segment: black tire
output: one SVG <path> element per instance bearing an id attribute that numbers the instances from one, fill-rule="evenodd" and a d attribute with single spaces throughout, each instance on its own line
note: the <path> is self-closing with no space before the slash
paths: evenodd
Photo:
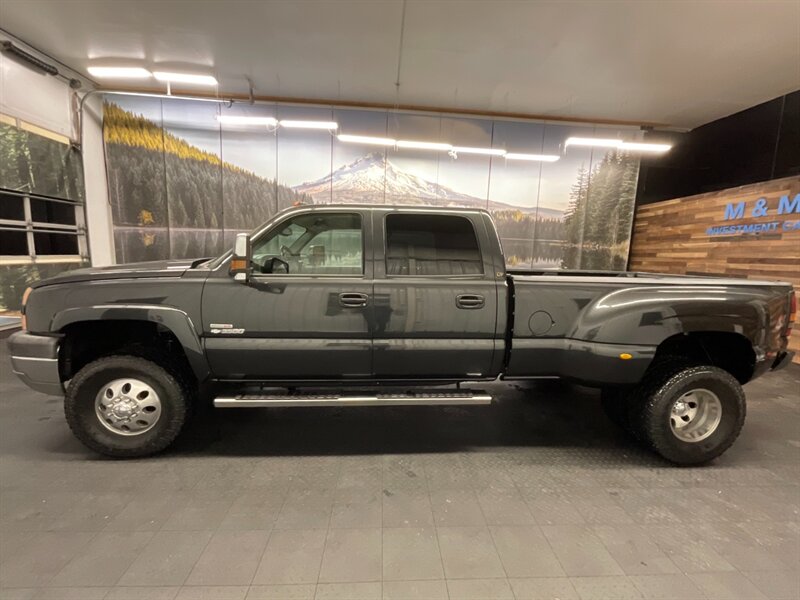
<path id="1" fill-rule="evenodd" d="M 634 439 L 654 450 L 649 438 L 643 421 L 644 409 L 655 388 L 659 387 L 677 374 L 695 365 L 693 365 L 672 357 L 662 357 L 652 364 L 639 384 L 629 390 L 626 400 L 627 413 L 625 417 L 628 431 Z"/>
<path id="2" fill-rule="evenodd" d="M 673 366 L 655 370 L 645 378 L 636 395 L 638 402 L 630 401 L 639 406 L 631 406 L 628 414 L 631 419 L 631 427 L 645 443 L 666 459 L 678 465 L 697 465 L 708 462 L 724 453 L 736 440 L 745 421 L 746 405 L 744 392 L 738 381 L 726 371 L 712 366 L 694 366 L 676 370 Z M 721 414 L 718 425 L 708 437 L 699 441 L 684 441 L 674 433 L 670 421 L 672 408 L 676 401 L 687 392 L 698 389 L 710 391 L 718 400 L 721 406 Z"/>
<path id="3" fill-rule="evenodd" d="M 84 366 L 73 378 L 66 393 L 64 405 L 66 419 L 75 436 L 87 447 L 104 455 L 117 458 L 127 458 L 147 456 L 161 451 L 171 444 L 180 432 L 186 420 L 191 398 L 190 388 L 178 369 L 170 369 L 170 364 L 162 365 L 139 356 L 125 355 L 114 355 L 98 359 Z M 125 435 L 113 432 L 100 421 L 95 410 L 95 399 L 104 385 L 113 380 L 127 377 L 133 377 L 146 383 L 157 393 L 161 403 L 161 414 L 151 429 L 137 435 Z"/>
<path id="4" fill-rule="evenodd" d="M 604 388 L 601 392 L 601 405 L 608 418 L 617 426 L 626 431 L 630 431 L 629 409 L 628 406 L 630 392 L 630 388 L 618 388 Z"/>

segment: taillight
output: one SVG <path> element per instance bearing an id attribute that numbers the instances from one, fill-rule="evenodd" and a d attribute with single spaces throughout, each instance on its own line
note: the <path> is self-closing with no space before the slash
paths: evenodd
<path id="1" fill-rule="evenodd" d="M 797 312 L 797 297 L 795 291 L 790 292 L 789 310 L 789 314 L 786 326 L 783 333 L 784 337 L 789 337 L 791 333 L 793 324 L 796 320 Z"/>

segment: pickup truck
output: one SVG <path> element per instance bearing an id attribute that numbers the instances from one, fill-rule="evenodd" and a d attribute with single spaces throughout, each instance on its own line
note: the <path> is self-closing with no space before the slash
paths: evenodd
<path id="1" fill-rule="evenodd" d="M 35 284 L 24 293 L 23 330 L 8 338 L 13 370 L 33 390 L 64 396 L 65 416 L 75 435 L 89 448 L 112 457 L 137 457 L 163 450 L 178 436 L 192 408 L 204 400 L 218 407 L 440 405 L 490 403 L 490 394 L 460 384 L 559 377 L 602 389 L 602 403 L 612 420 L 667 459 L 677 464 L 697 464 L 716 458 L 734 442 L 746 418 L 742 384 L 792 361 L 787 345 L 797 303 L 789 283 L 627 272 L 509 271 L 490 213 L 481 210 L 349 205 L 295 206 L 248 234 L 237 234 L 232 250 L 216 258 L 165 261 L 76 270 Z"/>

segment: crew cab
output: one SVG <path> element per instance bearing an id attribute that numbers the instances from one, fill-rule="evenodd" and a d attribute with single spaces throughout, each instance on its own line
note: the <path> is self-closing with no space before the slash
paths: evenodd
<path id="1" fill-rule="evenodd" d="M 602 389 L 602 403 L 611 418 L 665 458 L 681 465 L 707 462 L 725 451 L 737 437 L 745 419 L 745 399 L 741 384 L 792 361 L 787 345 L 797 303 L 787 283 L 627 272 L 531 271 L 509 270 L 491 216 L 484 210 L 382 206 L 299 206 L 283 212 L 249 234 L 238 234 L 233 250 L 213 259 L 176 260 L 76 270 L 35 284 L 25 293 L 23 330 L 9 338 L 13 369 L 33 390 L 64 395 L 66 419 L 76 436 L 91 449 L 115 457 L 144 456 L 164 449 L 178 436 L 192 406 L 209 396 L 217 408 L 338 405 L 343 406 L 489 403 L 492 396 L 474 386 L 487 381 L 559 377 Z"/>

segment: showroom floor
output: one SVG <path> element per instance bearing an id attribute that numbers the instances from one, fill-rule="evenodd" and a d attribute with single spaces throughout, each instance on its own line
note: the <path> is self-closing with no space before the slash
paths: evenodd
<path id="1" fill-rule="evenodd" d="M 525 386 L 495 384 L 489 387 L 501 400 L 487 407 L 293 410 L 213 412 L 197 421 L 173 451 L 149 460 L 113 461 L 94 456 L 74 439 L 65 424 L 59 400 L 28 391 L 10 372 L 5 342 L 0 340 L 0 561 L 1 599 L 151 599 L 508 598 L 611 599 L 642 598 L 799 598 L 800 590 L 800 369 L 797 365 L 747 386 L 751 412 L 739 442 L 711 468 L 677 469 L 630 443 L 602 414 L 594 391 L 548 382 Z"/>

